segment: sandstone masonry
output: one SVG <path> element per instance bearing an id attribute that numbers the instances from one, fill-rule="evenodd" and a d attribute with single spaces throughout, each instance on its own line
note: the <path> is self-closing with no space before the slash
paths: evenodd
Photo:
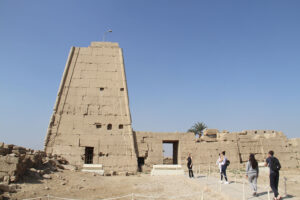
<path id="1" fill-rule="evenodd" d="M 92 42 L 89 47 L 72 47 L 67 61 L 45 140 L 45 153 L 59 155 L 67 159 L 70 164 L 80 166 L 84 164 L 102 164 L 105 171 L 120 174 L 136 173 L 138 171 L 150 171 L 154 164 L 163 164 L 164 160 L 163 153 L 163 143 L 173 143 L 173 159 L 167 161 L 186 166 L 187 153 L 193 153 L 194 165 L 208 165 L 215 164 L 218 154 L 222 151 L 226 151 L 232 168 L 240 168 L 240 165 L 246 162 L 250 153 L 255 153 L 258 160 L 263 161 L 268 151 L 273 149 L 285 168 L 293 168 L 300 167 L 300 139 L 289 139 L 281 132 L 265 130 L 252 130 L 230 133 L 226 131 L 220 132 L 216 129 L 207 129 L 201 137 L 197 139 L 193 133 L 168 133 L 136 132 L 132 130 L 127 86 L 122 51 L 117 43 L 105 42 Z"/>
<path id="2" fill-rule="evenodd" d="M 232 169 L 244 168 L 244 165 L 248 160 L 250 153 L 254 153 L 259 162 L 263 162 L 266 157 L 267 153 L 271 150 L 275 151 L 276 156 L 280 159 L 283 168 L 300 168 L 300 139 L 287 139 L 285 135 L 281 132 L 269 130 L 254 130 L 238 132 L 228 132 L 226 131 L 220 132 L 216 129 L 206 129 L 200 138 L 196 138 L 193 133 L 164 133 L 142 132 L 134 132 L 135 134 L 137 146 L 137 155 L 139 160 L 143 160 L 143 164 L 140 163 L 140 169 L 144 172 L 150 172 L 154 164 L 163 164 L 163 143 L 173 143 L 173 157 L 176 156 L 176 163 L 182 165 L 187 171 L 186 160 L 188 153 L 192 153 L 194 166 L 208 167 L 209 165 L 214 166 L 220 152 L 226 151 L 226 155 L 231 162 L 230 167 Z"/>
<path id="3" fill-rule="evenodd" d="M 72 47 L 66 64 L 53 112 L 49 125 L 45 142 L 45 149 L 46 153 L 62 155 L 73 165 L 81 165 L 85 163 L 103 164 L 104 170 L 111 170 L 119 172 L 136 172 L 137 167 L 136 160 L 136 153 L 134 148 L 133 133 L 131 125 L 131 119 L 128 100 L 128 95 L 122 50 L 117 43 L 105 42 L 92 42 L 89 47 Z"/>

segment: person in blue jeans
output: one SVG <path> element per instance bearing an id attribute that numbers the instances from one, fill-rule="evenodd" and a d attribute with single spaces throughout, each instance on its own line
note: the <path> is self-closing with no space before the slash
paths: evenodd
<path id="1" fill-rule="evenodd" d="M 221 161 L 222 159 L 221 168 L 221 183 L 223 183 L 223 175 L 225 179 L 225 184 L 229 184 L 227 177 L 226 171 L 227 169 L 227 157 L 225 156 L 225 152 L 224 150 L 221 154 Z"/>
<path id="2" fill-rule="evenodd" d="M 281 167 L 279 160 L 275 157 L 274 156 L 274 151 L 269 151 L 267 159 L 266 158 L 265 166 L 268 166 L 270 169 L 270 176 L 269 174 L 270 182 L 270 187 L 271 187 L 274 194 L 274 200 L 280 200 L 281 198 L 278 191 L 279 177 L 279 171 Z"/>

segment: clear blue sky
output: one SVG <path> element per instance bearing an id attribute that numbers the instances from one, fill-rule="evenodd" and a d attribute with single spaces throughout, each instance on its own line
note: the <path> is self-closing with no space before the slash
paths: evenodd
<path id="1" fill-rule="evenodd" d="M 69 50 L 71 46 L 88 46 L 90 42 L 102 40 L 102 33 L 110 27 L 114 32 L 108 35 L 108 40 L 118 42 L 124 50 L 126 70 L 128 82 L 130 103 L 134 129 L 141 131 L 186 131 L 195 121 L 204 121 L 210 128 L 225 129 L 231 131 L 240 131 L 246 129 L 269 129 L 282 130 L 289 138 L 300 136 L 300 0 L 294 0 L 245 0 L 169 1 L 164 0 L 150 1 L 139 0 L 135 1 L 76 1 L 71 0 L 31 1 L 0 0 L 0 117 L 0 141 L 36 148 L 42 148 L 46 131 Z"/>

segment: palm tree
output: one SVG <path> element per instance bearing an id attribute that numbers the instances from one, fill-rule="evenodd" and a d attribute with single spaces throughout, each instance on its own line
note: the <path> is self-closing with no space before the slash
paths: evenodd
<path id="1" fill-rule="evenodd" d="M 202 122 L 196 122 L 188 131 L 188 132 L 192 132 L 196 135 L 199 135 L 200 138 L 201 134 L 202 136 L 203 130 L 207 128 L 206 124 L 205 124 Z"/>

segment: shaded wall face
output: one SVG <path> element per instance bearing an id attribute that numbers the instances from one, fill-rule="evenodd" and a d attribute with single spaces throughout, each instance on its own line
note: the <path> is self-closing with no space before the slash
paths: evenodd
<path id="1" fill-rule="evenodd" d="M 275 151 L 275 156 L 279 158 L 284 168 L 296 168 L 300 166 L 299 159 L 299 154 L 296 149 L 298 148 L 297 140 L 290 144 L 288 139 L 284 135 L 279 133 L 257 134 L 251 132 L 249 133 L 218 133 L 215 138 L 202 136 L 200 139 L 196 139 L 192 133 L 163 133 L 141 132 L 134 132 L 137 144 L 137 156 L 144 159 L 143 171 L 146 172 L 151 170 L 153 165 L 158 164 L 163 164 L 162 142 L 168 140 L 178 141 L 178 164 L 181 164 L 187 171 L 187 157 L 190 152 L 192 155 L 194 167 L 200 166 L 206 168 L 210 166 L 213 168 L 217 168 L 216 163 L 220 152 L 225 151 L 226 153 L 226 157 L 231 161 L 230 169 L 236 169 L 243 168 L 249 157 L 249 153 L 254 153 L 259 162 L 263 162 L 267 155 L 268 151 L 272 150 Z"/>
<path id="2" fill-rule="evenodd" d="M 117 43 L 100 42 L 96 42 L 87 47 L 73 48 L 69 56 L 55 106 L 53 115 L 50 122 L 45 143 L 46 152 L 64 156 L 71 164 L 80 165 L 84 164 L 86 147 L 94 148 L 93 163 L 98 163 L 103 164 L 104 169 L 119 171 L 136 171 L 137 165 L 135 150 L 134 148 L 130 114 L 128 100 L 127 87 L 123 59 L 122 52 Z"/>

